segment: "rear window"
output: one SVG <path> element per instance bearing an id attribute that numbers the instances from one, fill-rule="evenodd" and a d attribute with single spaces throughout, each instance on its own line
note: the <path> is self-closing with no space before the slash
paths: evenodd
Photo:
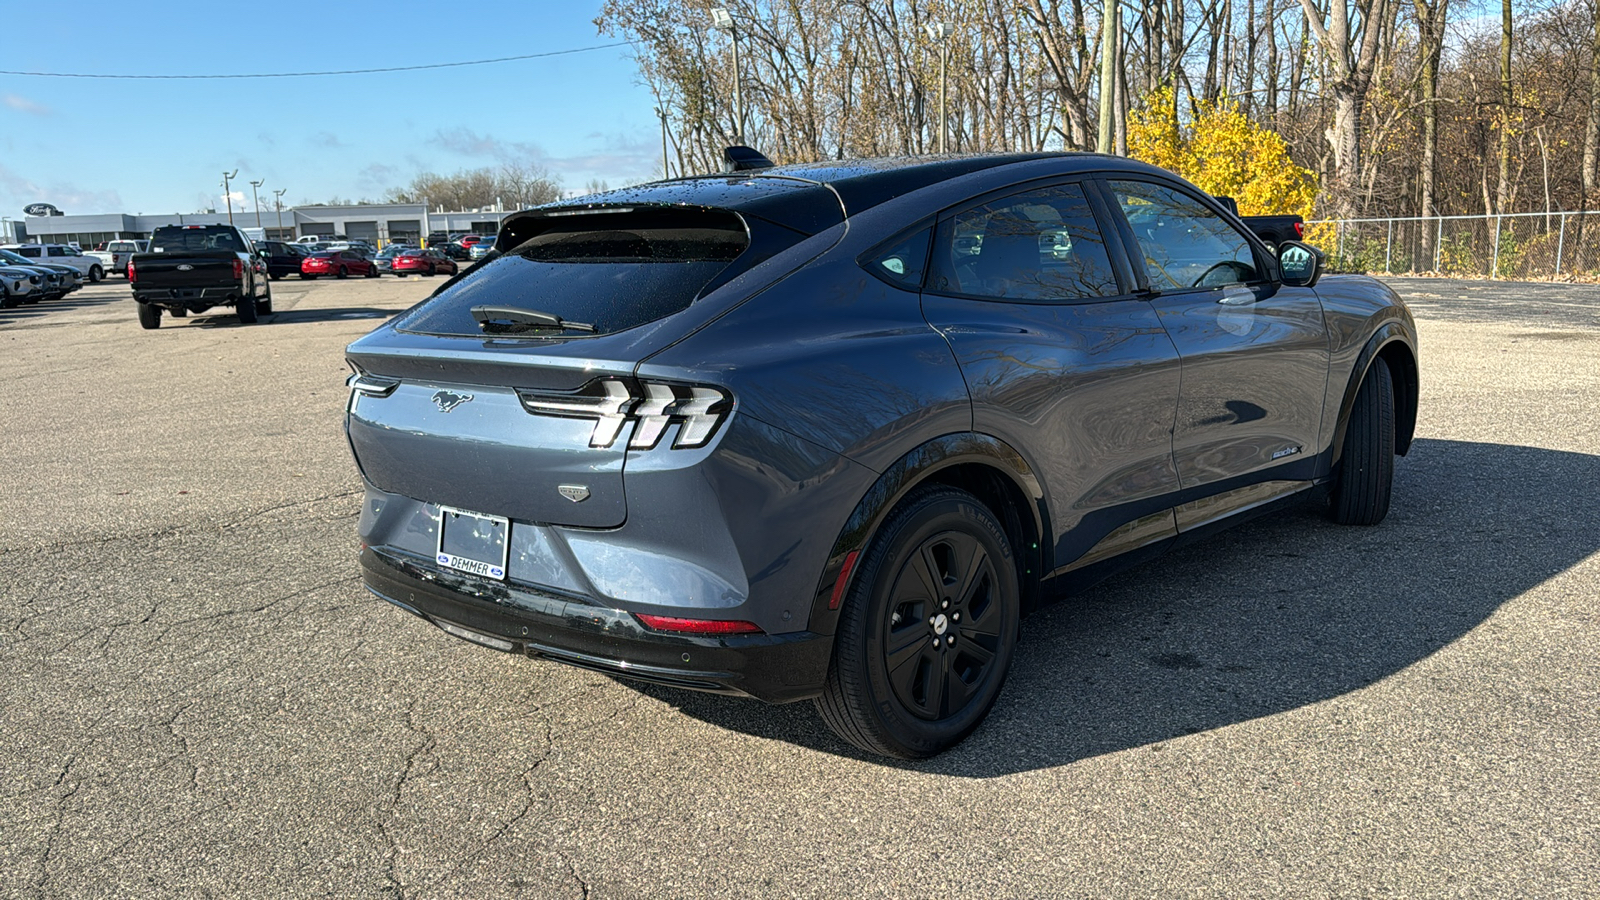
<path id="1" fill-rule="evenodd" d="M 400 330 L 425 334 L 479 336 L 484 334 L 470 311 L 477 305 L 509 306 L 558 316 L 565 321 L 593 325 L 595 334 L 613 333 L 657 320 L 688 307 L 711 281 L 746 250 L 749 242 L 743 221 L 733 213 L 713 210 L 688 211 L 673 210 L 601 214 L 545 220 L 543 230 L 476 269 L 403 318 L 397 326 Z M 575 332 L 536 331 L 523 334 L 530 337 L 573 336 Z"/>
<path id="2" fill-rule="evenodd" d="M 224 226 L 187 226 L 156 229 L 152 237 L 151 252 L 176 252 L 218 250 L 241 252 L 245 249 L 234 229 Z"/>
<path id="3" fill-rule="evenodd" d="M 136 251 L 136 245 L 130 241 L 117 241 L 109 243 L 108 249 L 113 252 L 121 252 Z"/>

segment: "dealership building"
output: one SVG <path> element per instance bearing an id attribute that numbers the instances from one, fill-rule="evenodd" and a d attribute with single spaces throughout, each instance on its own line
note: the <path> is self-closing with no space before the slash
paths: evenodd
<path id="1" fill-rule="evenodd" d="M 435 232 L 497 234 L 500 222 L 511 211 L 429 211 L 421 204 L 373 204 L 340 206 L 305 206 L 257 212 L 233 212 L 232 223 L 240 227 L 263 227 L 268 238 L 290 240 L 305 236 L 367 240 L 374 245 L 398 241 L 415 244 L 425 235 Z M 75 243 L 86 249 L 112 239 L 148 238 L 155 228 L 170 225 L 197 224 L 228 224 L 228 213 L 205 212 L 201 213 L 158 215 L 109 214 L 28 216 L 5 223 L 11 227 L 6 237 L 15 242 Z"/>

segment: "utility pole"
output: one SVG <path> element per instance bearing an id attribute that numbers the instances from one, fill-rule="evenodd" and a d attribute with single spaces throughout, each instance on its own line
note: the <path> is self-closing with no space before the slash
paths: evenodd
<path id="1" fill-rule="evenodd" d="M 714 28 L 728 32 L 731 38 L 734 68 L 734 98 L 736 122 L 734 140 L 736 144 L 743 145 L 745 142 L 743 129 L 745 120 L 743 108 L 737 26 L 731 14 L 727 9 L 719 7 L 711 10 Z"/>
<path id="2" fill-rule="evenodd" d="M 937 145 L 940 154 L 946 153 L 946 136 L 948 129 L 947 100 L 947 82 L 948 40 L 954 33 L 953 26 L 947 22 L 930 23 L 925 26 L 930 39 L 939 44 L 940 66 L 939 99 L 939 125 Z"/>
<path id="3" fill-rule="evenodd" d="M 1104 0 L 1098 134 L 1097 151 L 1106 155 L 1113 151 L 1113 126 L 1117 59 L 1119 47 L 1119 0 Z"/>
<path id="4" fill-rule="evenodd" d="M 233 226 L 233 218 L 231 206 L 231 192 L 229 184 L 232 178 L 236 177 L 237 173 L 237 168 L 232 173 L 224 172 L 222 186 L 224 187 L 225 201 L 227 204 L 229 225 Z"/>
<path id="5" fill-rule="evenodd" d="M 663 178 L 670 178 L 668 147 L 668 120 L 667 113 L 660 107 L 656 107 L 655 112 L 659 119 L 661 126 L 662 144 Z"/>
<path id="6" fill-rule="evenodd" d="M 281 198 L 287 189 L 278 189 L 273 192 L 275 196 L 275 205 L 277 213 L 278 240 L 284 240 L 282 224 L 282 213 Z"/>
<path id="7" fill-rule="evenodd" d="M 253 204 L 255 208 L 258 229 L 262 227 L 259 205 L 258 192 L 258 188 L 264 184 L 264 179 L 251 181 Z"/>

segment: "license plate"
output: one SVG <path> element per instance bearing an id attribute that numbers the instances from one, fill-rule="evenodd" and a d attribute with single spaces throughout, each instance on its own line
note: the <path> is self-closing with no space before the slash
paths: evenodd
<path id="1" fill-rule="evenodd" d="M 510 523 L 509 519 L 441 506 L 440 511 L 436 560 L 442 566 L 497 580 L 505 580 L 508 555 Z"/>

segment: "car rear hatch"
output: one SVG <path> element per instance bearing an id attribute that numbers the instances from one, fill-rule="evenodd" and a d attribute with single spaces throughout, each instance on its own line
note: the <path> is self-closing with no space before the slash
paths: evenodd
<path id="1" fill-rule="evenodd" d="M 652 402 L 687 411 L 698 400 L 710 415 L 725 414 L 732 402 L 709 386 L 642 384 L 633 377 L 638 362 L 683 331 L 673 320 L 742 272 L 810 235 L 804 232 L 728 208 L 640 203 L 535 210 L 507 220 L 488 260 L 443 285 L 433 297 L 350 346 L 346 355 L 356 372 L 347 424 L 352 449 L 365 478 L 382 490 L 446 506 L 534 523 L 613 528 L 625 522 L 624 466 L 637 415 Z M 821 199 L 832 204 L 835 224 L 843 217 L 830 193 Z"/>

